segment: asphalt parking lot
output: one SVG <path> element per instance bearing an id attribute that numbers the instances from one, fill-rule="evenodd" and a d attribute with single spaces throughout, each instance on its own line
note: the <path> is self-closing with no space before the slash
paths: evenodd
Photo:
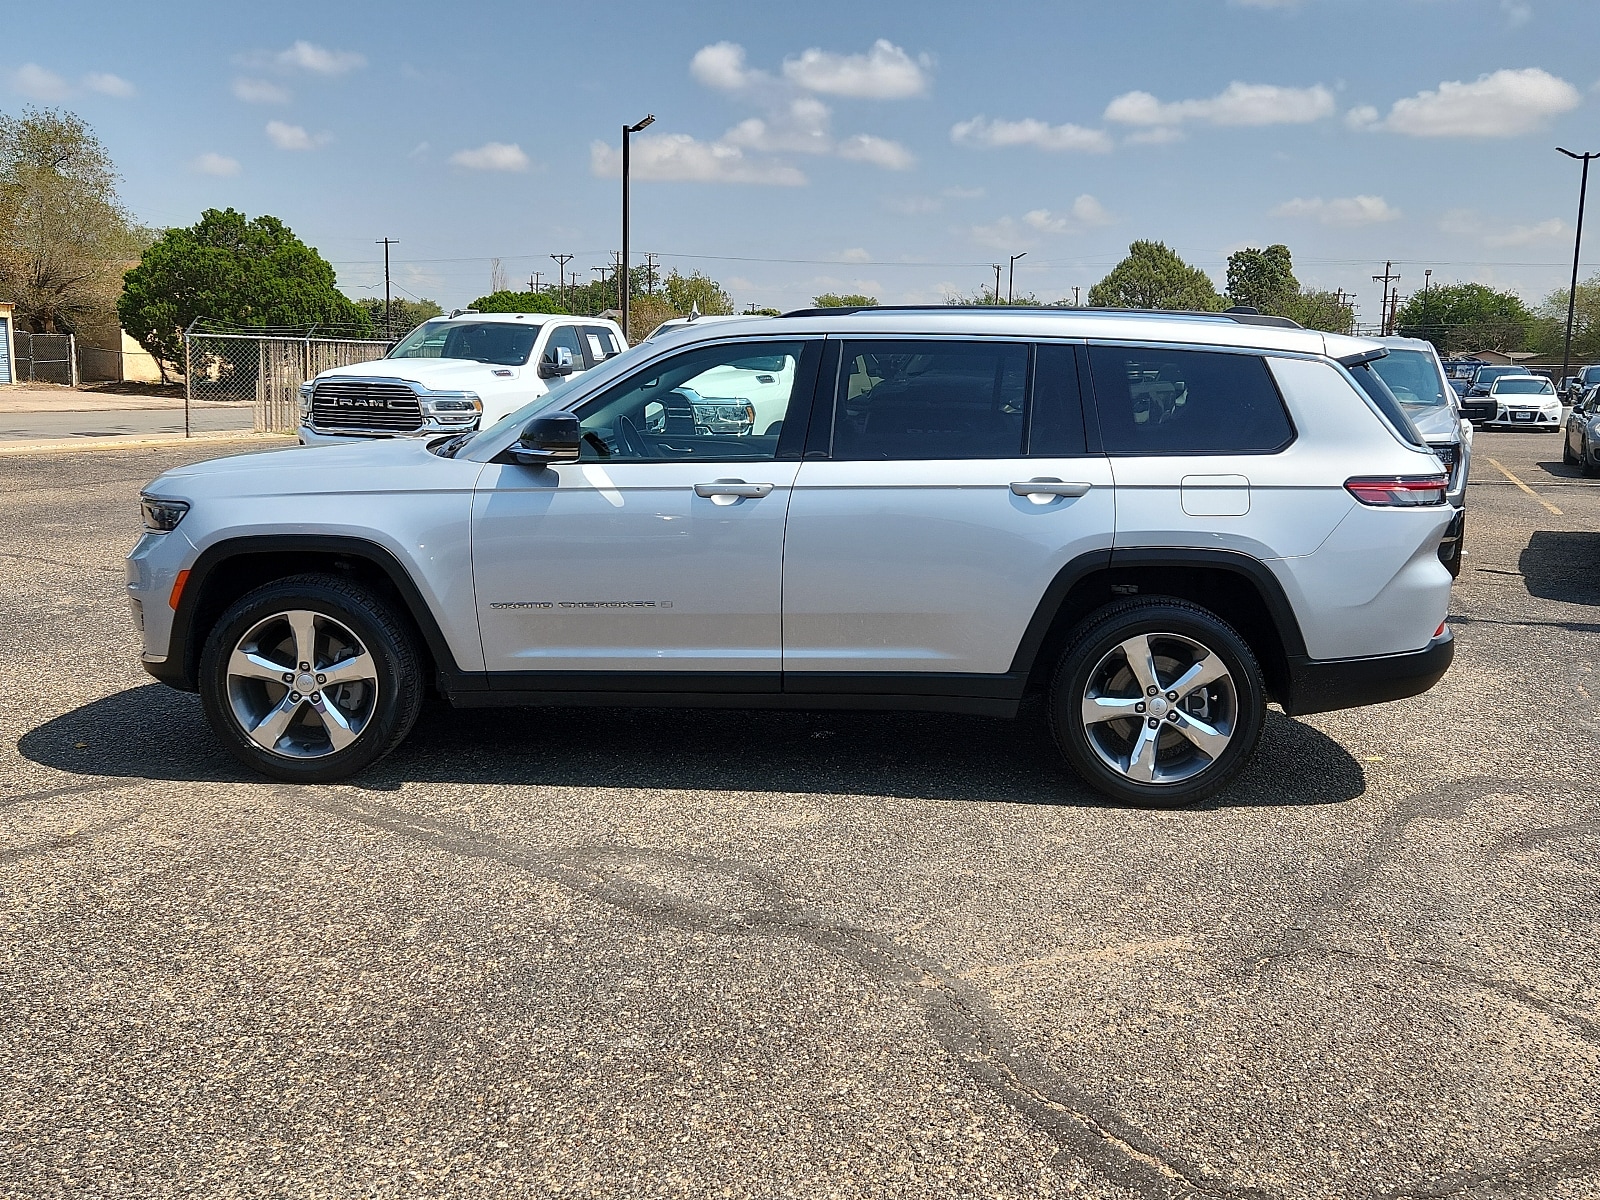
<path id="1" fill-rule="evenodd" d="M 1592 1197 L 1600 1193 L 1599 787 L 1600 485 L 1562 466 L 1556 436 L 1483 433 L 1476 442 L 1466 565 L 1453 600 L 1456 666 L 1431 695 L 1357 712 L 1270 720 L 1257 761 L 1232 791 L 1191 812 L 1105 807 L 1058 764 L 1041 722 L 919 715 L 569 711 L 462 713 L 431 707 L 402 751 L 351 785 L 298 788 L 247 775 L 209 736 L 195 698 L 158 687 L 140 669 L 121 584 L 139 485 L 170 464 L 223 452 L 217 447 L 0 458 L 8 530 L 0 553 L 0 1196 L 587 1196 Z"/>

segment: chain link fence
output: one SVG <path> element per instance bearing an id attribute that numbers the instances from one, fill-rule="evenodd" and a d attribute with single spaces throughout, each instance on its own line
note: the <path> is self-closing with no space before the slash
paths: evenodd
<path id="1" fill-rule="evenodd" d="M 365 338 L 314 336 L 315 330 L 297 334 L 293 331 L 223 332 L 193 328 L 184 335 L 184 373 L 186 384 L 186 415 L 192 420 L 210 402 L 253 402 L 256 432 L 293 433 L 299 428 L 299 385 L 332 367 L 376 360 L 387 354 L 390 342 Z"/>
<path id="2" fill-rule="evenodd" d="M 74 334 L 41 334 L 13 330 L 14 357 L 13 368 L 13 381 L 19 383 L 48 383 L 71 387 L 77 384 L 77 360 Z"/>

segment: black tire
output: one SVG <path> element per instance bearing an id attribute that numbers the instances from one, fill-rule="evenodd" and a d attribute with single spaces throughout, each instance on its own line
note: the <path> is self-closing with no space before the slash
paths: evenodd
<path id="1" fill-rule="evenodd" d="M 229 607 L 211 630 L 200 661 L 199 688 L 206 719 L 229 750 L 245 764 L 266 775 L 291 782 L 322 783 L 346 779 L 390 753 L 402 742 L 417 719 L 424 692 L 421 660 L 406 622 L 382 599 L 360 585 L 331 576 L 309 574 L 282 579 L 252 590 Z M 329 684 L 328 696 L 313 691 L 296 709 L 275 749 L 269 750 L 250 738 L 237 714 L 252 703 L 289 708 L 289 676 L 299 664 L 279 661 L 284 653 L 294 657 L 287 614 L 305 612 L 317 619 L 312 642 L 349 658 L 310 663 L 314 679 L 319 665 L 329 673 L 356 657 L 342 633 L 351 634 L 369 659 L 373 683 Z M 263 639 L 275 638 L 280 617 L 290 634 L 273 652 L 261 650 L 257 656 L 289 668 L 283 682 L 230 675 L 230 660 L 243 639 L 264 628 Z M 349 726 L 340 733 L 354 740 L 336 749 L 325 718 L 307 710 L 310 703 L 339 704 L 339 698 L 354 695 L 365 702 L 352 705 L 360 724 L 343 707 L 338 710 Z M 320 733 L 330 748 L 323 751 L 315 744 Z M 294 746 L 296 736 L 307 745 Z"/>
<path id="2" fill-rule="evenodd" d="M 1091 787 L 1121 804 L 1146 807 L 1178 807 L 1203 800 L 1227 786 L 1252 756 L 1264 723 L 1266 696 L 1262 672 L 1251 649 L 1235 630 L 1203 607 L 1177 598 L 1149 597 L 1114 603 L 1094 612 L 1073 631 L 1052 679 L 1048 704 L 1052 735 L 1069 765 Z M 1160 726 L 1153 763 L 1158 770 L 1165 756 L 1175 776 L 1169 781 L 1140 782 L 1104 760 L 1108 742 L 1145 737 L 1139 728 L 1152 718 L 1146 708 L 1138 718 L 1095 723 L 1093 735 L 1082 714 L 1093 676 L 1103 676 L 1122 643 L 1140 635 L 1151 635 L 1150 646 L 1160 668 L 1163 649 L 1201 648 L 1224 666 L 1231 695 L 1196 693 L 1197 699 L 1172 705 L 1161 695 L 1147 703 L 1164 707 L 1163 717 L 1174 722 L 1198 715 L 1185 706 L 1203 705 L 1204 715 L 1231 733 L 1225 746 L 1212 758 L 1196 749 L 1182 733 Z M 1172 683 L 1158 672 L 1157 683 Z M 1183 711 L 1175 718 L 1169 711 L 1175 707 Z M 1140 693 L 1135 683 L 1130 699 Z"/>
<path id="3" fill-rule="evenodd" d="M 1578 464 L 1579 460 L 1577 456 L 1573 454 L 1570 445 L 1570 440 L 1563 430 L 1563 437 L 1562 460 L 1565 465 L 1574 465 Z"/>

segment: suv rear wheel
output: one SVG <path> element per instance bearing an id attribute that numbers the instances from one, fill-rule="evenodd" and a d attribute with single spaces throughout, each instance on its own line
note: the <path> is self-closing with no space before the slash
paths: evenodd
<path id="1" fill-rule="evenodd" d="M 1247 644 L 1231 627 L 1203 608 L 1179 599 L 1148 598 L 1111 605 L 1088 617 L 1073 633 L 1052 681 L 1050 700 L 1051 731 L 1069 764 L 1091 787 L 1123 803 L 1162 807 L 1179 806 L 1208 797 L 1228 784 L 1250 758 L 1264 722 L 1265 692 L 1261 670 Z"/>
<path id="2" fill-rule="evenodd" d="M 289 578 L 260 587 L 239 599 L 223 614 L 208 638 L 200 665 L 200 693 L 208 721 L 233 754 L 254 769 L 283 780 L 312 783 L 345 779 L 395 749 L 417 718 L 422 696 L 421 670 L 412 640 L 389 606 L 364 588 L 330 576 L 310 575 Z"/>

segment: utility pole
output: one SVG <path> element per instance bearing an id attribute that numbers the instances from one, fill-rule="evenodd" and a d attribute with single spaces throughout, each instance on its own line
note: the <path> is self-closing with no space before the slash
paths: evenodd
<path id="1" fill-rule="evenodd" d="M 658 255 L 654 253 L 645 254 L 646 264 L 647 294 L 654 296 L 656 270 L 655 261 Z"/>
<path id="2" fill-rule="evenodd" d="M 1425 269 L 1424 298 L 1426 304 L 1430 288 L 1432 269 Z"/>
<path id="3" fill-rule="evenodd" d="M 559 290 L 563 293 L 563 299 L 570 305 L 570 299 L 565 295 L 566 287 L 565 266 L 574 256 L 570 254 L 552 254 L 548 256 L 558 263 Z"/>
<path id="4" fill-rule="evenodd" d="M 1018 259 L 1024 256 L 1028 252 L 1021 252 L 1010 256 L 1009 261 L 1009 271 L 1007 287 L 1007 301 L 1008 305 L 1014 302 L 1014 282 L 1015 264 Z"/>
<path id="5" fill-rule="evenodd" d="M 530 292 L 537 293 L 541 290 L 540 281 L 542 278 L 542 272 L 535 271 L 531 273 L 529 280 L 529 288 Z"/>
<path id="6" fill-rule="evenodd" d="M 392 322 L 392 308 L 390 278 L 390 246 L 399 244 L 398 240 L 386 237 L 375 244 L 381 244 L 384 248 L 385 298 L 384 314 L 385 326 L 385 338 L 389 341 L 393 341 Z"/>
<path id="7" fill-rule="evenodd" d="M 997 305 L 999 302 L 998 297 L 1002 268 L 1001 264 L 993 264 L 993 268 L 995 273 L 995 281 L 993 297 L 993 303 Z"/>
<path id="8" fill-rule="evenodd" d="M 1389 332 L 1388 324 L 1389 320 L 1389 294 L 1390 284 L 1397 282 L 1402 277 L 1392 273 L 1392 261 L 1386 261 L 1384 275 L 1373 275 L 1372 280 L 1383 284 L 1383 295 L 1380 307 L 1380 335 L 1387 336 Z"/>
<path id="9" fill-rule="evenodd" d="M 631 292 L 631 281 L 623 279 L 620 252 L 612 252 L 613 263 L 612 268 L 614 278 L 617 282 L 618 308 L 620 312 L 623 289 L 628 288 Z"/>
<path id="10" fill-rule="evenodd" d="M 1600 153 L 1576 153 L 1557 146 L 1559 153 L 1582 162 L 1582 170 L 1573 262 L 1565 336 L 1561 378 L 1563 382 L 1568 376 L 1570 365 L 1570 355 L 1575 308 L 1575 298 L 1581 248 L 1581 241 L 1586 195 L 1587 174 L 1590 160 L 1600 157 Z"/>
<path id="11" fill-rule="evenodd" d="M 1354 294 L 1347 292 L 1341 287 L 1336 290 L 1336 302 L 1345 314 L 1346 327 L 1342 332 L 1349 334 L 1353 325 L 1354 311 Z"/>
<path id="12" fill-rule="evenodd" d="M 1074 285 L 1073 289 L 1074 295 L 1073 307 L 1080 307 L 1080 286 Z"/>

